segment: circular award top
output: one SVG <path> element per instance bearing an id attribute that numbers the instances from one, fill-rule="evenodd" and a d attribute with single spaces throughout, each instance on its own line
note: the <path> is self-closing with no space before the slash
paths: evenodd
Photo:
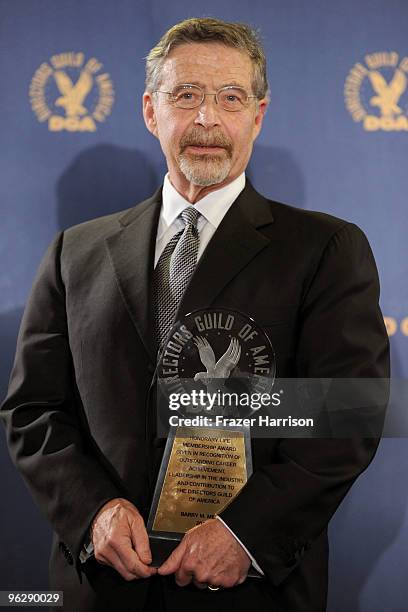
<path id="1" fill-rule="evenodd" d="M 228 414 L 239 412 L 240 416 L 251 413 L 250 395 L 257 393 L 270 393 L 274 382 L 276 364 L 274 351 L 270 340 L 265 331 L 250 317 L 239 312 L 221 308 L 199 310 L 189 313 L 174 324 L 163 344 L 159 357 L 157 369 L 157 378 L 160 392 L 168 397 L 172 394 L 189 394 L 201 398 L 200 403 L 194 402 L 180 406 L 181 412 L 188 413 L 208 411 L 211 404 L 213 414 L 221 413 Z"/>

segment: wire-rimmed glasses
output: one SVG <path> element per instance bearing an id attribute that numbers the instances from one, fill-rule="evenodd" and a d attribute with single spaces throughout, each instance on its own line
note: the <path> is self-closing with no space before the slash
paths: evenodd
<path id="1" fill-rule="evenodd" d="M 156 90 L 152 93 L 160 93 L 167 94 L 171 103 L 179 108 L 186 109 L 193 109 L 199 107 L 203 102 L 206 96 L 214 96 L 217 104 L 226 111 L 235 112 L 242 110 L 248 107 L 250 100 L 258 96 L 250 95 L 241 87 L 232 85 L 223 87 L 214 93 L 205 93 L 201 86 L 190 84 L 182 84 L 177 86 L 171 91 Z"/>

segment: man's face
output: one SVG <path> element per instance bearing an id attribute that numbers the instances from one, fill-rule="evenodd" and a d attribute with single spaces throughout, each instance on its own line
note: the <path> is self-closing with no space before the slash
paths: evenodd
<path id="1" fill-rule="evenodd" d="M 251 97 L 248 107 L 236 112 L 230 112 L 220 107 L 213 96 L 207 96 L 199 107 L 184 110 L 173 105 L 165 93 L 152 94 L 145 92 L 144 97 L 144 116 L 147 127 L 159 140 L 166 159 L 172 182 L 181 192 L 191 184 L 205 186 L 230 182 L 245 170 L 252 151 L 253 142 L 259 133 L 266 108 L 266 100 L 257 101 Z M 248 55 L 236 49 L 214 42 L 184 44 L 177 47 L 170 53 L 163 65 L 161 82 L 158 88 L 162 91 L 173 91 L 176 86 L 183 84 L 199 85 L 206 93 L 214 93 L 224 86 L 236 85 L 246 90 L 249 95 L 253 95 L 252 86 L 253 65 Z"/>

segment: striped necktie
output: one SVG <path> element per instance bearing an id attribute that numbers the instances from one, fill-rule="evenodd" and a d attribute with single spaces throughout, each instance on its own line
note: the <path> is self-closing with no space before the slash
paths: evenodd
<path id="1" fill-rule="evenodd" d="M 199 236 L 197 224 L 200 213 L 191 205 L 181 212 L 180 216 L 185 225 L 184 229 L 180 231 L 169 241 L 161 255 L 155 269 L 153 281 L 154 287 L 155 327 L 155 333 L 160 345 L 164 341 L 174 321 L 178 306 L 196 266 L 199 243 Z"/>

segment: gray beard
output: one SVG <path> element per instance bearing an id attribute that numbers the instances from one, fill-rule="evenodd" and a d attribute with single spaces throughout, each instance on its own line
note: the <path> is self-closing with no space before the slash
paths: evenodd
<path id="1" fill-rule="evenodd" d="M 178 159 L 180 169 L 188 181 L 199 186 L 206 187 L 223 182 L 228 177 L 232 164 L 230 157 L 209 156 L 205 156 L 205 159 L 197 156 L 197 158 L 181 154 Z"/>

